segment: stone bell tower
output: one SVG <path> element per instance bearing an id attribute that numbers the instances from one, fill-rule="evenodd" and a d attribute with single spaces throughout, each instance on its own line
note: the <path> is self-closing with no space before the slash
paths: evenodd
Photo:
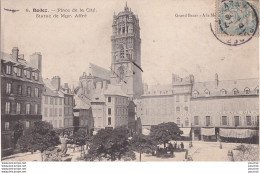
<path id="1" fill-rule="evenodd" d="M 122 88 L 130 97 L 137 98 L 143 94 L 142 73 L 141 71 L 134 63 L 141 67 L 141 45 L 140 32 L 139 21 L 138 16 L 131 11 L 126 4 L 124 11 L 118 13 L 118 15 L 114 14 L 113 19 L 112 27 L 113 29 L 113 33 L 111 37 L 112 46 L 111 83 L 114 84 L 122 84 Z"/>

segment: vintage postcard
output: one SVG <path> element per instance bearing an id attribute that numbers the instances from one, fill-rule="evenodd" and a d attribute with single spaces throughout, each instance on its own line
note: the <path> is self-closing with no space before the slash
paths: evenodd
<path id="1" fill-rule="evenodd" d="M 223 162 L 252 161 L 259 161 L 259 0 L 253 0 L 138 0 L 110 0 L 45 0 L 1 0 L 1 158 L 4 168 L 10 168 L 9 162 L 20 164 L 27 161 L 93 162 L 128 161 L 126 162 L 175 161 L 219 161 Z M 21 165 L 17 170 L 22 171 Z"/>

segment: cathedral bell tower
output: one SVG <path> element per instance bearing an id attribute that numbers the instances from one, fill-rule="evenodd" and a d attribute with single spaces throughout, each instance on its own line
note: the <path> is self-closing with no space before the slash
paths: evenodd
<path id="1" fill-rule="evenodd" d="M 139 21 L 138 16 L 133 13 L 127 6 L 127 3 L 123 11 L 118 13 L 118 15 L 114 14 L 113 19 L 112 27 L 113 29 L 113 33 L 111 37 L 112 46 L 111 75 L 111 84 L 122 84 L 122 89 L 131 97 L 136 98 L 140 97 L 143 93 L 142 76 L 141 71 L 135 64 L 141 67 L 141 45 L 140 32 Z"/>

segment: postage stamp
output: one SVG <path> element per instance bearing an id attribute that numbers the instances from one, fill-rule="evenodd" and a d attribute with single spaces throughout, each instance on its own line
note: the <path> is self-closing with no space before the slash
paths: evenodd
<path id="1" fill-rule="evenodd" d="M 223 43 L 231 46 L 235 46 L 243 44 L 247 42 L 252 39 L 252 37 L 259 37 L 259 31 L 258 27 L 259 23 L 259 0 L 244 1 L 246 0 L 216 0 L 216 10 L 215 31 L 211 30 L 216 38 Z"/>

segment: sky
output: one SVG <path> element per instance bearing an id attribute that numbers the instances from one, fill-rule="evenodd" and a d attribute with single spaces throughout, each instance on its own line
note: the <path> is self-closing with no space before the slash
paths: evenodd
<path id="1" fill-rule="evenodd" d="M 111 42 L 113 14 L 123 10 L 127 1 L 121 0 L 58 0 L 54 1 L 48 0 L 44 1 L 36 0 L 1 0 L 1 51 L 11 53 L 12 47 L 18 47 L 20 54 L 24 54 L 26 59 L 35 52 L 41 52 L 43 58 L 42 63 L 42 74 L 44 78 L 51 78 L 54 76 L 60 76 L 62 83 L 76 84 L 84 71 L 88 71 L 89 63 L 95 64 L 105 68 L 109 69 L 111 62 Z M 195 4 L 192 0 L 177 0 L 179 1 L 165 0 L 163 2 L 159 0 L 127 0 L 128 6 L 139 18 L 141 41 L 141 65 L 144 72 L 142 73 L 143 81 L 151 85 L 156 84 L 170 84 L 172 73 L 179 74 L 181 78 L 193 73 L 195 77 L 195 81 L 210 81 L 214 80 L 215 73 L 218 73 L 219 79 L 224 80 L 250 78 L 258 77 L 258 66 L 259 48 L 258 37 L 255 37 L 245 44 L 235 47 L 228 46 L 221 43 L 214 37 L 210 30 L 210 23 L 214 24 L 215 17 L 176 17 L 176 14 L 191 14 L 195 15 L 215 13 L 215 0 L 197 0 Z M 66 12 L 58 13 L 57 8 L 66 9 L 78 9 L 95 8 L 96 12 L 80 13 L 87 14 L 87 18 L 36 18 L 36 14 L 65 14 L 74 15 L 79 13 Z M 44 13 L 38 13 L 32 12 L 33 8 L 41 9 L 40 8 L 46 9 L 50 12 Z M 19 9 L 20 11 L 13 13 L 2 9 Z M 31 12 L 26 12 L 27 8 Z"/>

